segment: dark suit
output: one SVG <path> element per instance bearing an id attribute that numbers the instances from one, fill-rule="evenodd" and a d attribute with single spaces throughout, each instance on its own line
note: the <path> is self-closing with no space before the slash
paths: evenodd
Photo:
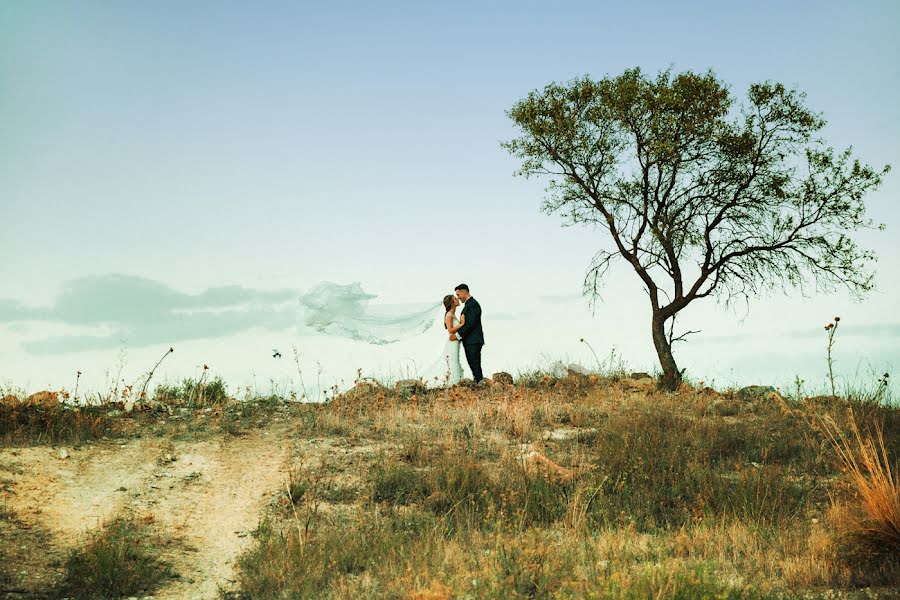
<path id="1" fill-rule="evenodd" d="M 476 383 L 482 381 L 483 377 L 481 365 L 481 351 L 485 342 L 482 324 L 482 311 L 480 305 L 474 298 L 470 297 L 465 303 L 462 314 L 465 318 L 465 323 L 457 333 L 461 339 L 468 363 Z"/>

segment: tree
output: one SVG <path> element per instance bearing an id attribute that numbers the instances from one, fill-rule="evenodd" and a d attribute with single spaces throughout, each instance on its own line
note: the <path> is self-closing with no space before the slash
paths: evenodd
<path id="1" fill-rule="evenodd" d="M 635 69 L 596 81 L 586 77 L 563 84 L 551 84 L 516 103 L 508 113 L 521 135 L 502 145 L 522 163 L 517 175 L 549 177 L 543 210 L 562 215 L 567 224 L 589 224 L 604 232 L 604 243 L 590 265 L 584 282 L 586 295 L 597 298 L 602 277 L 616 258 L 629 262 L 644 286 L 652 307 L 651 332 L 662 371 L 660 386 L 672 390 L 679 386 L 682 377 L 672 353 L 674 318 L 695 300 L 711 296 L 727 303 L 770 289 L 802 288 L 812 280 L 820 291 L 844 286 L 858 297 L 873 289 L 875 255 L 859 247 L 847 234 L 866 228 L 884 228 L 867 217 L 863 197 L 880 184 L 889 167 L 877 171 L 854 158 L 850 150 L 837 153 L 818 136 L 826 121 L 805 106 L 805 95 L 775 82 L 751 84 L 745 103 L 735 103 L 727 86 L 712 73 L 663 71 L 654 79 Z"/>

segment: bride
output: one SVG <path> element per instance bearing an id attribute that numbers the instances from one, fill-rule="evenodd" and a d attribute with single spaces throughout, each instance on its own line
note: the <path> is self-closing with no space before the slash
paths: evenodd
<path id="1" fill-rule="evenodd" d="M 443 353 L 436 366 L 428 370 L 430 375 L 434 374 L 433 380 L 428 383 L 439 387 L 457 385 L 462 377 L 462 369 L 460 361 L 460 340 L 447 340 Z M 457 317 L 456 312 L 460 302 L 455 295 L 446 295 L 443 300 L 443 305 L 445 309 L 444 326 L 451 334 L 456 333 L 465 324 L 465 317 Z"/>

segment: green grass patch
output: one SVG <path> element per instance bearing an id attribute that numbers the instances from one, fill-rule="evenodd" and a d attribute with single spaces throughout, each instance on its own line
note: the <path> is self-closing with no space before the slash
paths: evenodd
<path id="1" fill-rule="evenodd" d="M 121 518 L 106 524 L 82 547 L 71 552 L 64 566 L 65 574 L 57 592 L 58 596 L 87 600 L 125 597 L 142 594 L 150 594 L 166 579 L 172 576 L 171 568 L 156 555 L 152 541 L 148 540 L 146 528 L 134 520 Z"/>

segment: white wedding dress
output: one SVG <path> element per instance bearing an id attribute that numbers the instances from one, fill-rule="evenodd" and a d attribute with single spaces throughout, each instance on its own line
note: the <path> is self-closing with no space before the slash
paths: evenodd
<path id="1" fill-rule="evenodd" d="M 428 387 L 444 387 L 458 384 L 462 378 L 462 369 L 460 361 L 460 341 L 456 340 L 452 341 L 448 339 L 450 335 L 445 333 L 445 345 L 444 350 L 439 360 L 426 371 L 425 377 Z M 458 326 L 460 322 L 457 316 L 453 314 L 453 326 Z"/>

